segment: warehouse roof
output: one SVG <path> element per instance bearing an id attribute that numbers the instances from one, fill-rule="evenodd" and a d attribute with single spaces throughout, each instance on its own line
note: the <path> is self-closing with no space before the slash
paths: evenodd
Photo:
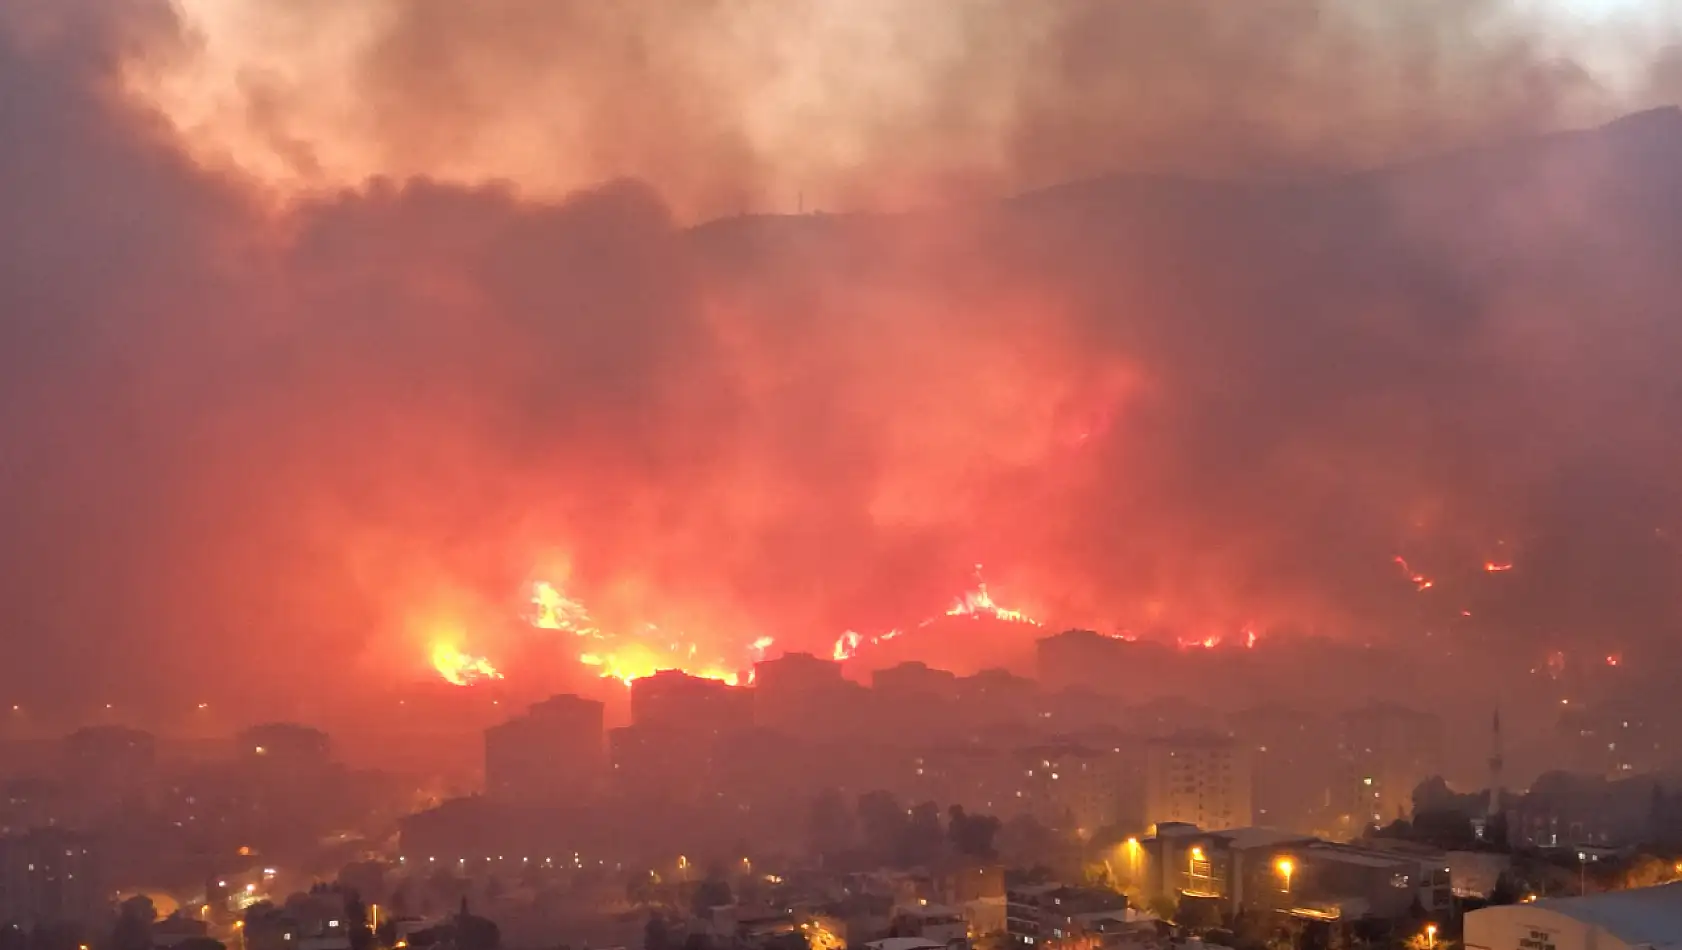
<path id="1" fill-rule="evenodd" d="M 1587 924 L 1600 927 L 1627 944 L 1660 947 L 1682 944 L 1682 881 L 1668 884 L 1585 896 L 1539 900 L 1530 906 L 1558 913 Z"/>

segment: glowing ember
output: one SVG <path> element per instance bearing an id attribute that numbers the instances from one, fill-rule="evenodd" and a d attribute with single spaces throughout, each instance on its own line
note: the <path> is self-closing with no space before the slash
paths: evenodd
<path id="1" fill-rule="evenodd" d="M 977 586 L 957 599 L 943 616 L 955 618 L 964 617 L 975 619 L 985 618 L 1040 627 L 1039 621 L 1028 616 L 1025 612 L 1003 607 L 993 600 L 986 584 L 981 575 L 982 565 L 975 566 Z M 907 630 L 898 628 L 868 638 L 852 630 L 843 632 L 836 641 L 832 650 L 832 658 L 837 661 L 851 660 L 864 645 L 875 645 L 903 635 Z M 920 630 L 938 621 L 942 617 L 931 617 L 908 629 Z"/>
<path id="2" fill-rule="evenodd" d="M 1513 566 L 1512 562 L 1506 562 L 1486 561 L 1484 564 L 1484 571 L 1492 573 L 1497 573 L 1506 572 L 1512 570 Z"/>
<path id="3" fill-rule="evenodd" d="M 1556 650 L 1550 652 L 1546 659 L 1546 667 L 1551 678 L 1557 679 L 1564 673 L 1566 665 L 1566 657 L 1564 652 Z"/>
<path id="4" fill-rule="evenodd" d="M 466 654 L 448 643 L 436 643 L 430 653 L 433 666 L 445 681 L 458 686 L 466 686 L 483 679 L 502 679 L 502 674 L 495 669 L 485 657 Z"/>
<path id="5" fill-rule="evenodd" d="M 1399 565 L 1404 573 L 1415 586 L 1418 591 L 1422 592 L 1434 586 L 1434 582 L 1424 575 L 1413 570 L 1402 556 L 1398 555 L 1392 560 Z"/>
<path id="6" fill-rule="evenodd" d="M 1621 663 L 1621 655 L 1615 653 L 1606 656 L 1605 661 L 1608 666 L 1613 667 L 1618 667 Z"/>

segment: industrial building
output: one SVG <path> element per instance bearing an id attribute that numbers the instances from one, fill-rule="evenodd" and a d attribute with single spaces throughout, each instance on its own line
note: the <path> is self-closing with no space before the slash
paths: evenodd
<path id="1" fill-rule="evenodd" d="M 1657 949 L 1682 945 L 1682 881 L 1659 886 L 1485 908 L 1468 913 L 1463 921 L 1465 950 L 1632 950 L 1636 947 Z"/>

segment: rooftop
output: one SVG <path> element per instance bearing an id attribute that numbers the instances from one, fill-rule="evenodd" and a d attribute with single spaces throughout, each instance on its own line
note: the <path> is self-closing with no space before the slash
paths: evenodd
<path id="1" fill-rule="evenodd" d="M 1682 943 L 1682 881 L 1668 884 L 1585 896 L 1539 900 L 1528 906 L 1558 913 L 1587 924 L 1600 927 L 1627 944 L 1635 945 L 1644 944 L 1658 947 Z"/>
<path id="2" fill-rule="evenodd" d="M 890 937 L 868 943 L 864 945 L 871 950 L 946 950 L 946 945 L 920 937 Z"/>

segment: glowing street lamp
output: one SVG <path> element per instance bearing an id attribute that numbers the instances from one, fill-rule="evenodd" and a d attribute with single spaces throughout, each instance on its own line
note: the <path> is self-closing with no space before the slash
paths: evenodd
<path id="1" fill-rule="evenodd" d="M 1287 856 L 1282 856 L 1277 860 L 1275 867 L 1283 881 L 1283 891 L 1288 895 L 1291 890 L 1291 885 L 1295 867 L 1292 859 Z"/>

